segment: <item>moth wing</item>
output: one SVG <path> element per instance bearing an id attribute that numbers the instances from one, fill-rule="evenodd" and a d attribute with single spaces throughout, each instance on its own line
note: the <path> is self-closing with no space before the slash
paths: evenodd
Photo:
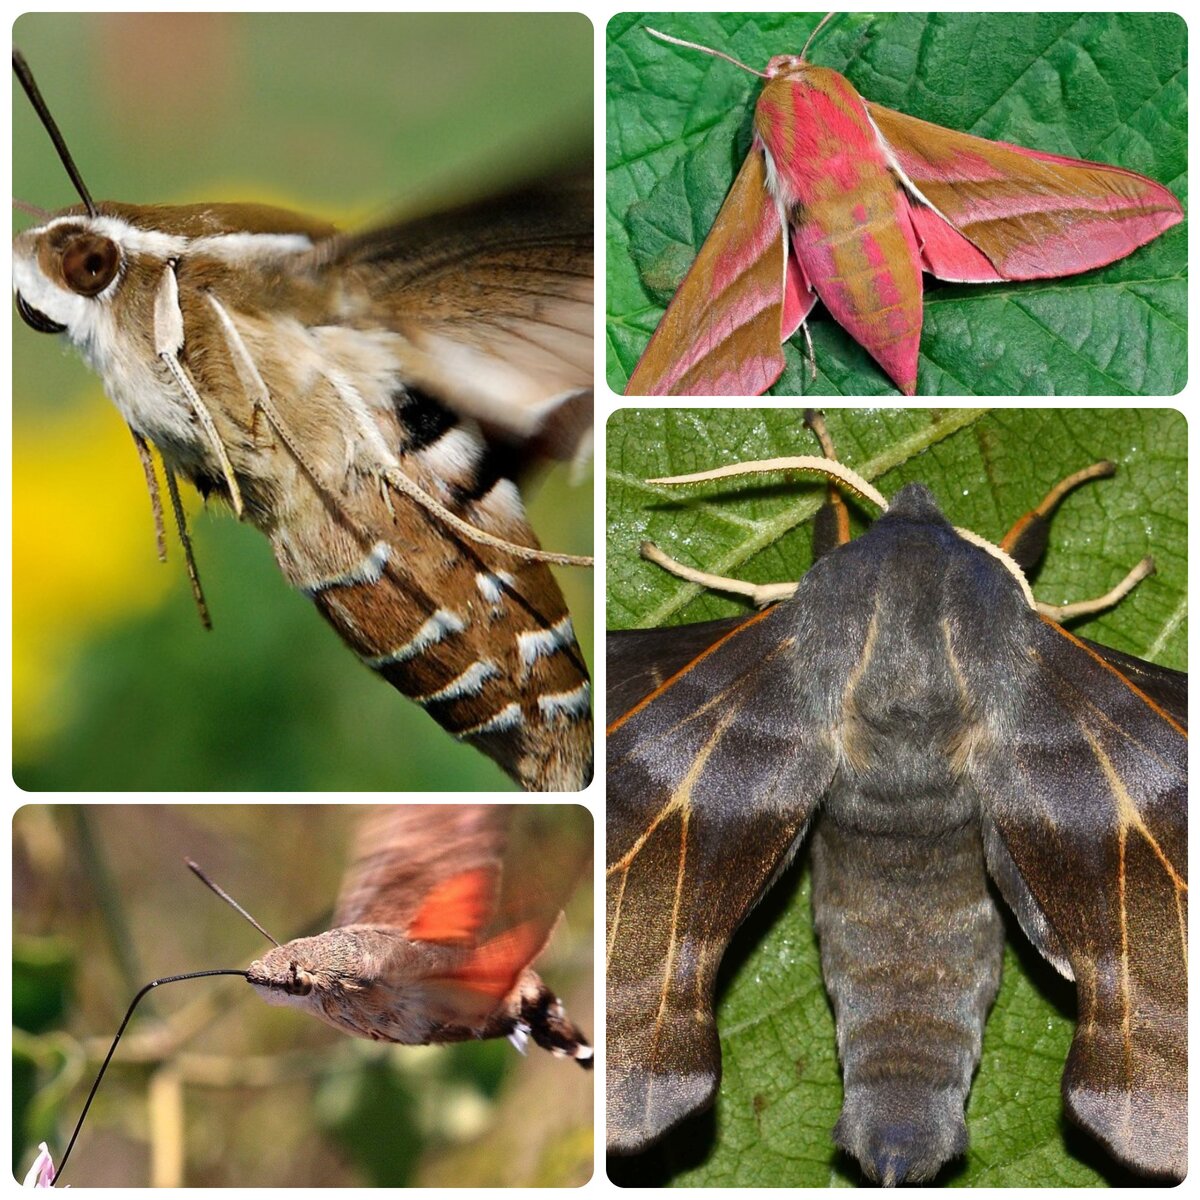
<path id="1" fill-rule="evenodd" d="M 781 341 L 794 330 L 815 301 L 815 296 L 801 297 L 789 261 L 787 231 L 768 187 L 765 156 L 756 145 L 747 156 L 693 264 L 675 294 L 630 377 L 625 390 L 628 395 L 760 395 L 776 381 L 785 367 Z"/>
<path id="2" fill-rule="evenodd" d="M 437 971 L 424 975 L 421 982 L 423 994 L 444 1022 L 464 1021 L 477 1022 L 496 1010 L 518 983 L 523 973 L 544 949 L 547 935 L 545 930 L 531 922 L 507 929 L 465 952 L 461 957 Z"/>
<path id="3" fill-rule="evenodd" d="M 523 973 L 541 955 L 563 915 L 563 908 L 592 862 L 592 816 L 579 804 L 531 804 L 511 810 L 506 851 L 493 918 L 482 932 L 479 943 L 438 977 L 427 979 L 426 986 L 450 1010 L 477 1018 L 495 1009 L 519 982 Z"/>
<path id="4" fill-rule="evenodd" d="M 607 671 L 607 710 L 611 713 L 622 714 L 707 649 L 716 641 L 750 618 L 742 616 L 658 629 L 638 629 L 609 632 L 606 639 Z"/>
<path id="5" fill-rule="evenodd" d="M 507 842 L 511 805 L 386 805 L 373 810 L 359 822 L 351 860 L 336 907 L 335 925 L 374 924 L 423 931 L 426 940 L 467 941 L 492 919 L 498 903 L 501 869 Z M 454 929 L 462 931 L 458 937 L 450 935 Z"/>
<path id="6" fill-rule="evenodd" d="M 1079 638 L 1087 650 L 1096 655 L 1147 696 L 1181 726 L 1186 730 L 1188 722 L 1187 705 L 1187 673 L 1166 668 L 1085 639 Z"/>
<path id="7" fill-rule="evenodd" d="M 1186 1172 L 1187 1068 L 1186 894 L 1186 734 L 1174 715 L 1150 694 L 1155 689 L 1186 709 L 1186 680 L 1173 673 L 1113 652 L 1103 654 L 1045 620 L 1034 629 L 1032 645 L 1038 684 L 1025 692 L 1014 745 L 978 766 L 988 869 L 1041 954 L 1078 985 L 1078 1023 L 1062 1084 L 1069 1113 L 1123 1160 L 1142 1172 L 1180 1177 Z"/>
<path id="8" fill-rule="evenodd" d="M 803 582 L 796 598 L 743 621 L 620 716 L 608 730 L 607 820 L 607 1064 L 609 1149 L 619 1152 L 639 1151 L 712 1098 L 720 1075 L 720 1054 L 712 1007 L 716 975 L 725 948 L 743 918 L 788 861 L 836 767 L 827 711 L 825 674 L 815 631 L 802 615 Z"/>
<path id="9" fill-rule="evenodd" d="M 318 248 L 319 264 L 346 270 L 368 290 L 373 302 L 406 341 L 405 378 L 460 414 L 479 419 L 487 427 L 516 440 L 537 439 L 540 452 L 572 458 L 592 426 L 594 237 L 591 181 L 548 182 L 441 213 L 357 235 L 332 239 Z"/>
<path id="10" fill-rule="evenodd" d="M 1112 263 L 1182 220 L 1180 203 L 1167 188 L 1136 173 L 1113 166 L 1049 154 L 953 131 L 869 102 L 866 107 L 913 194 L 912 217 L 922 248 L 925 269 L 939 278 L 965 282 L 1032 279 L 1070 275 Z"/>

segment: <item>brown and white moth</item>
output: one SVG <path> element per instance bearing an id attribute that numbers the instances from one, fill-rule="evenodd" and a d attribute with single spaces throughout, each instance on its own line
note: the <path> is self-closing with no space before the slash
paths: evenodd
<path id="1" fill-rule="evenodd" d="M 617 634 L 609 640 L 608 857 L 609 857 L 608 1082 L 610 1148 L 642 1151 L 715 1097 L 725 1059 L 711 1164 L 692 1174 L 747 1172 L 780 1184 L 821 1182 L 835 1169 L 834 1142 L 884 1184 L 929 1180 L 968 1148 L 963 1109 L 977 1063 L 982 1063 L 969 1121 L 984 1146 L 954 1170 L 960 1182 L 1026 1180 L 1026 1154 L 1054 1156 L 1056 1179 L 1095 1179 L 1062 1149 L 1057 1078 L 1071 1119 L 1099 1143 L 1079 1141 L 1100 1172 L 1113 1176 L 1113 1157 L 1139 1173 L 1179 1177 L 1186 1172 L 1186 675 L 1075 636 L 1056 623 L 1079 613 L 1036 609 L 1017 565 L 954 528 L 916 483 L 897 492 L 887 515 L 850 541 L 844 522 L 813 535 L 818 560 L 802 581 L 766 591 L 783 601 L 757 615 Z M 1168 644 L 1181 616 L 1185 532 L 1178 413 L 838 414 L 872 472 L 903 463 L 910 480 L 922 468 L 906 461 L 922 446 L 943 473 L 950 514 L 1023 493 L 1029 509 L 1055 481 L 1062 455 L 1108 439 L 1135 480 L 1125 498 L 1097 493 L 1089 540 L 1105 543 L 1096 569 L 1074 572 L 1074 600 L 1112 585 L 1119 545 L 1147 548 L 1135 498 L 1157 515 L 1166 597 L 1123 602 L 1142 611 L 1133 648 Z M 688 513 L 652 486 L 696 463 L 708 439 L 774 462 L 789 434 L 792 448 L 810 438 L 794 413 L 633 414 L 608 432 L 642 450 L 623 478 L 654 475 L 639 518 L 637 497 L 617 499 L 622 538 L 687 519 L 690 558 L 710 540 L 693 491 Z M 745 981 L 717 989 L 717 967 L 740 920 L 782 874 L 803 841 L 810 858 L 821 966 L 837 1024 L 822 1047 L 826 999 L 796 923 L 759 954 L 744 940 L 733 970 Z M 1002 896 L 1032 944 L 1065 980 L 1080 1014 L 1069 1056 L 1070 1026 L 1045 1039 L 1059 1017 L 1033 997 L 1000 997 L 997 1016 L 1011 1046 L 1009 1074 L 995 1075 L 1010 1047 L 987 1043 L 983 1031 L 1000 979 Z M 781 488 L 706 483 L 734 501 L 711 524 L 728 547 L 769 548 L 759 570 L 779 576 L 773 545 L 814 508 Z M 1044 521 L 1020 520 L 1002 545 L 1028 572 L 1044 550 Z M 653 625 L 705 580 L 657 589 Z M 1030 485 L 1028 446 L 1052 455 Z M 714 1127 L 688 1122 L 679 1143 L 708 1138 Z M 1112 472 L 1110 462 L 1068 480 L 1070 486 Z M 644 1177 L 633 1160 L 618 1174 L 630 1186 Z M 1043 517 L 1066 493 L 1053 489 L 1038 510 Z M 1004 1109 L 1015 1088 L 1024 1096 L 1020 1115 Z"/>
<path id="2" fill-rule="evenodd" d="M 266 533 L 288 581 L 308 595 L 359 657 L 456 735 L 491 756 L 525 789 L 574 789 L 586 784 L 591 766 L 590 684 L 569 616 L 546 561 L 572 561 L 540 552 L 525 518 L 516 479 L 535 458 L 573 456 L 590 421 L 592 293 L 592 213 L 589 187 L 569 181 L 548 181 L 424 219 L 345 237 L 320 220 L 250 205 L 138 206 L 93 201 L 76 175 L 83 202 L 20 234 L 14 242 L 14 284 L 20 316 L 39 332 L 64 332 L 98 373 L 130 428 L 150 476 L 149 445 L 158 449 L 176 512 L 176 478 L 181 475 Z"/>
<path id="3" fill-rule="evenodd" d="M 336 842 L 351 813 L 354 832 L 346 870 L 327 932 L 276 943 L 240 973 L 268 1003 L 294 1007 L 346 1034 L 378 1043 L 448 1046 L 436 1056 L 367 1056 L 294 1016 L 263 1014 L 256 1002 L 235 1004 L 214 1037 L 194 1041 L 198 1028 L 179 1006 L 187 992 L 220 985 L 228 1009 L 233 985 L 192 982 L 160 992 L 158 1030 L 140 1008 L 116 1050 L 114 1068 L 148 1054 L 190 1087 L 183 1145 L 195 1143 L 193 1124 L 204 1126 L 208 1088 L 235 1089 L 248 1121 L 269 1120 L 263 1109 L 293 1095 L 297 1079 L 264 1068 L 282 1038 L 316 1079 L 337 1079 L 344 1098 L 358 1089 L 403 1121 L 406 1088 L 419 1090 L 431 1144 L 451 1138 L 457 1098 L 439 1089 L 440 1074 L 457 1069 L 466 1083 L 484 1060 L 449 1044 L 508 1038 L 528 1060 L 501 1046 L 490 1071 L 511 1061 L 509 1095 L 518 1095 L 520 1078 L 530 1075 L 558 1088 L 563 1102 L 580 1119 L 589 1105 L 590 1078 L 549 1055 L 591 1068 L 591 1045 L 558 1000 L 557 986 L 577 989 L 592 954 L 576 908 L 569 927 L 559 920 L 574 891 L 585 883 L 592 845 L 592 819 L 580 805 L 446 805 L 328 809 L 303 806 L 251 807 L 234 816 L 213 808 L 84 808 L 75 815 L 118 869 L 132 860 L 130 829 L 146 829 L 173 866 L 153 866 L 146 882 L 121 884 L 144 963 L 194 961 L 197 915 L 185 909 L 164 923 L 146 912 L 150 896 L 162 897 L 162 878 L 180 876 L 180 853 L 225 858 L 213 871 L 223 877 L 263 851 L 260 828 L 276 830 L 258 876 L 277 881 L 274 900 L 255 898 L 244 878 L 235 890 L 256 911 L 264 905 L 295 927 L 312 914 L 303 881 L 329 877 L 324 863 L 300 872 L 282 865 Z M 88 1173 L 103 1163 L 104 1138 L 84 1119 L 78 1138 L 65 1139 L 79 1107 L 75 1099 L 62 1110 L 62 1135 L 50 1143 L 66 1182 L 99 1183 Z M 157 1162 L 173 1134 L 152 1119 L 148 1133 Z M 288 1164 L 274 1183 L 317 1182 Z M 18 835 L 45 821 L 45 809 L 24 814 Z M 197 894 L 211 942 L 214 907 Z M 236 1155 L 238 1140 L 210 1128 L 209 1134 Z M 330 1146 L 342 1145 L 338 1128 L 318 1121 Z M 553 953 L 545 982 L 537 966 L 549 944 Z M 198 1056 L 211 1066 L 194 1076 L 187 1061 Z M 99 1085 L 111 1106 L 114 1082 L 111 1073 Z M 217 834 L 237 839 L 234 846 L 205 845 Z M 213 1180 L 197 1162 L 187 1181 Z M 110 1011 L 128 998 L 119 994 L 100 1006 Z M 120 1179 L 132 1184 L 137 1167 L 126 1168 Z M 164 1101 L 151 1090 L 151 1110 Z M 504 1116 L 503 1093 L 493 1102 Z M 225 1055 L 228 1069 L 211 1069 Z"/>

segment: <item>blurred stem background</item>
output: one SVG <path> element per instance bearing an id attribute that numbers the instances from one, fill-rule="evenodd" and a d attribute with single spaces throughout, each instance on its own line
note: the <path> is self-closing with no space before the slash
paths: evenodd
<path id="1" fill-rule="evenodd" d="M 165 567 L 155 557 L 149 507 L 130 437 L 95 377 L 61 339 L 34 333 L 13 314 L 14 512 L 13 750 L 16 782 L 25 789 L 338 789 L 510 787 L 492 762 L 450 740 L 421 712 L 357 663 L 307 601 L 287 588 L 263 536 L 189 494 L 196 552 L 214 620 L 213 633 L 200 629 L 176 545 Z M 590 161 L 593 105 L 592 25 L 579 14 L 225 14 L 27 14 L 14 23 L 14 44 L 24 52 L 93 196 L 138 203 L 256 200 L 308 212 L 352 228 L 449 203 L 538 172 Z M 13 185 L 22 200 L 54 211 L 77 201 L 49 141 L 14 81 Z M 592 533 L 591 484 L 570 485 L 564 471 L 551 471 L 527 491 L 533 525 L 548 547 L 586 552 Z M 591 653 L 593 577 L 589 571 L 558 572 L 585 654 Z"/>

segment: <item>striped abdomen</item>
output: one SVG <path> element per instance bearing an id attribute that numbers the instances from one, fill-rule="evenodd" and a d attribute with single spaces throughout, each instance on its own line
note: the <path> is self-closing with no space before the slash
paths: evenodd
<path id="1" fill-rule="evenodd" d="M 834 1137 L 880 1183 L 926 1181 L 967 1146 L 964 1107 L 980 1052 L 983 1026 L 999 982 L 1003 940 L 1001 918 L 987 888 L 978 823 L 971 823 L 931 841 L 908 834 L 864 836 L 822 815 L 813 837 L 813 903 L 826 985 L 834 1004 L 845 1097 Z"/>
<path id="2" fill-rule="evenodd" d="M 315 495 L 272 533 L 278 559 L 291 581 L 308 595 L 362 660 L 427 710 L 446 730 L 491 756 L 525 789 L 579 789 L 591 778 L 592 732 L 589 677 L 560 590 L 548 568 L 468 540 L 375 474 L 348 473 L 343 513 L 332 512 Z M 490 447 L 472 421 L 458 419 L 435 400 L 416 392 L 397 388 L 391 420 L 380 430 L 406 475 L 431 496 L 476 527 L 522 546 L 537 547 L 502 450 Z"/>

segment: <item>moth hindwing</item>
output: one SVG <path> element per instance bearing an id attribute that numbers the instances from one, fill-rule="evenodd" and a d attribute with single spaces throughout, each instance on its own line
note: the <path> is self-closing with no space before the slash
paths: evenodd
<path id="1" fill-rule="evenodd" d="M 717 968 L 733 932 L 806 836 L 824 981 L 833 1002 L 844 1091 L 840 1116 L 820 1168 L 835 1142 L 878 1181 L 928 1180 L 966 1148 L 963 1106 L 999 977 L 1003 927 L 989 879 L 1042 957 L 1076 986 L 1080 1018 L 1063 1081 L 1067 1113 L 1116 1158 L 1141 1174 L 1178 1178 L 1186 1169 L 1186 676 L 1076 636 L 1033 608 L 1023 573 L 1038 558 L 1020 521 L 1000 551 L 951 526 L 929 491 L 913 483 L 892 493 L 887 513 L 851 542 L 840 535 L 785 600 L 759 614 L 618 635 L 609 643 L 609 1146 L 627 1153 L 644 1148 L 711 1099 L 721 1070 L 711 1009 Z M 945 415 L 885 415 L 880 432 L 844 413 L 838 425 L 859 448 L 945 443 L 951 460 L 956 429 L 992 470 L 959 467 L 960 488 L 1007 490 L 1003 437 L 1047 449 L 1106 440 L 1168 448 L 1179 434 L 1177 414 L 1131 414 L 1125 435 L 1105 414 Z M 811 1121 L 812 1089 L 825 1090 L 805 1015 L 785 1041 L 805 1070 L 784 1086 L 753 1079 L 754 1111 L 773 1125 L 798 1104 Z M 747 489 L 714 524 L 754 545 L 798 518 L 778 489 Z M 739 420 L 744 443 L 811 445 L 794 414 L 709 414 L 702 436 L 727 445 Z M 694 414 L 631 414 L 609 434 L 640 450 L 642 476 L 673 474 L 647 465 Z M 727 1052 L 787 1012 L 753 1013 L 772 994 L 747 987 Z M 1160 505 L 1161 468 L 1127 452 L 1116 465 Z M 1113 463 L 1101 463 L 1074 481 L 1079 502 L 1109 486 Z M 666 528 L 680 510 L 657 490 L 643 520 Z M 1169 604 L 1183 561 L 1167 537 L 1161 551 Z M 1042 1136 L 1059 1140 L 1057 1104 Z M 1027 1049 L 1013 1067 L 1029 1088 Z M 1124 602 L 1137 609 L 1157 577 Z M 740 1094 L 752 1050 L 730 1086 Z M 757 957 L 748 976 L 772 975 Z M 1023 501 L 1031 509 L 1054 479 Z"/>
<path id="2" fill-rule="evenodd" d="M 135 205 L 93 200 L 75 172 L 82 203 L 43 220 L 13 240 L 17 312 L 34 331 L 65 334 L 99 374 L 154 476 L 148 446 L 157 451 L 177 515 L 175 480 L 181 476 L 264 532 L 287 579 L 310 599 L 362 661 L 415 701 L 452 734 L 480 749 L 527 789 L 578 789 L 591 777 L 590 691 L 586 666 L 550 563 L 582 561 L 541 551 L 525 516 L 518 482 L 539 459 L 576 457 L 591 425 L 592 207 L 588 182 L 568 177 L 540 179 L 450 209 L 345 235 L 325 221 L 255 204 Z"/>

